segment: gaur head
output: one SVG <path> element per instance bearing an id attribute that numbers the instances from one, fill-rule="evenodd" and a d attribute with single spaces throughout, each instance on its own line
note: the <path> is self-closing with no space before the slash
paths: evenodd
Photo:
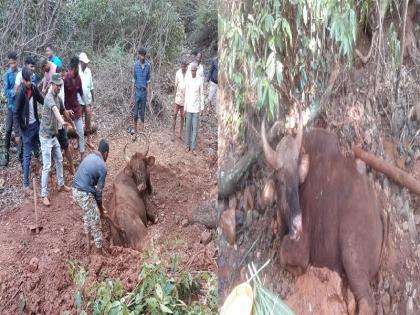
<path id="1" fill-rule="evenodd" d="M 292 239 L 299 240 L 302 233 L 302 213 L 299 200 L 299 184 L 303 182 L 307 174 L 309 165 L 309 160 L 307 154 L 301 154 L 301 150 L 303 134 L 303 124 L 301 115 L 296 137 L 289 135 L 285 135 L 277 145 L 275 150 L 272 149 L 267 139 L 264 119 L 261 130 L 263 149 L 265 157 L 268 163 L 275 171 L 275 191 L 277 194 L 277 203 L 278 209 L 277 214 L 280 219 L 287 224 L 288 233 Z"/>
<path id="2" fill-rule="evenodd" d="M 124 171 L 128 176 L 132 177 L 140 193 L 141 192 L 146 192 L 151 195 L 152 189 L 150 179 L 149 167 L 153 166 L 155 162 L 155 156 L 147 156 L 149 148 L 149 140 L 146 134 L 142 133 L 138 133 L 146 138 L 146 148 L 144 152 L 137 152 L 132 155 L 131 158 L 127 155 L 126 150 L 128 144 L 125 145 L 124 150 L 124 155 L 127 165 L 124 170 Z"/>

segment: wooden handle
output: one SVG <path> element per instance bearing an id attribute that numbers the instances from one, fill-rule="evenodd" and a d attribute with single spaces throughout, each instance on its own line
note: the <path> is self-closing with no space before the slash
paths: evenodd
<path id="1" fill-rule="evenodd" d="M 417 180 L 412 176 L 398 168 L 377 157 L 374 155 L 365 151 L 358 147 L 353 147 L 353 151 L 356 157 L 363 161 L 374 169 L 378 171 L 383 173 L 389 177 L 394 181 L 400 185 L 407 188 L 418 195 L 420 195 L 420 181 Z"/>
<path id="2" fill-rule="evenodd" d="M 33 184 L 34 198 L 34 206 L 35 216 L 35 220 L 36 232 L 39 233 L 38 222 L 37 206 L 36 189 L 36 180 L 34 176 L 33 180 Z"/>

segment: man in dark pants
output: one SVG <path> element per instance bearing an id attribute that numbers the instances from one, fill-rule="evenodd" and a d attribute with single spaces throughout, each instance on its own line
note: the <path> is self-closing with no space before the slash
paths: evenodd
<path id="1" fill-rule="evenodd" d="M 106 212 L 102 204 L 102 194 L 105 184 L 107 172 L 106 165 L 105 163 L 107 159 L 109 151 L 109 143 L 104 139 L 102 139 L 99 144 L 98 151 L 91 153 L 84 158 L 77 171 L 73 181 L 73 200 L 83 209 L 84 232 L 87 236 L 87 243 L 89 253 L 90 251 L 90 233 L 92 233 L 94 240 L 97 253 L 100 254 L 104 253 L 102 247 L 102 234 L 100 222 L 100 217 L 104 215 Z"/>
<path id="2" fill-rule="evenodd" d="M 32 72 L 28 67 L 24 67 L 22 71 L 22 82 L 17 91 L 13 119 L 14 117 L 15 139 L 16 143 L 20 144 L 20 136 L 22 136 L 23 148 L 23 182 L 25 193 L 27 195 L 31 193 L 29 175 L 31 156 L 31 152 L 34 145 L 39 139 L 39 129 L 40 123 L 38 115 L 37 102 L 43 104 L 44 99 L 37 87 L 31 83 Z"/>
<path id="3" fill-rule="evenodd" d="M 128 131 L 132 134 L 137 133 L 137 124 L 139 116 L 141 121 L 140 128 L 140 133 L 143 129 L 144 125 L 144 120 L 147 98 L 147 89 L 149 85 L 150 81 L 151 69 L 150 65 L 145 59 L 146 55 L 146 51 L 144 48 L 140 48 L 138 52 L 138 59 L 135 64 L 133 72 L 133 79 L 131 106 L 134 106 L 134 120 L 133 129 Z"/>
<path id="4" fill-rule="evenodd" d="M 13 125 L 13 111 L 14 107 L 15 99 L 14 87 L 17 75 L 20 70 L 17 65 L 17 54 L 14 52 L 10 52 L 8 55 L 8 64 L 9 68 L 6 73 L 4 77 L 4 86 L 5 94 L 7 98 L 7 108 L 5 124 L 5 149 L 4 158 L 0 160 L 0 166 L 7 166 L 9 162 L 9 158 L 10 144 Z"/>

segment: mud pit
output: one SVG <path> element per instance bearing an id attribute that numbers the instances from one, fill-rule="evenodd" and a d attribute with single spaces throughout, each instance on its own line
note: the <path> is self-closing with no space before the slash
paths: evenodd
<path id="1" fill-rule="evenodd" d="M 91 256 L 91 263 L 87 259 L 87 250 L 83 244 L 84 235 L 82 227 L 81 210 L 74 203 L 70 193 L 59 193 L 55 191 L 50 193 L 51 208 L 39 206 L 39 223 L 44 227 L 39 235 L 30 234 L 27 226 L 34 222 L 33 205 L 32 200 L 25 200 L 22 205 L 9 205 L 0 211 L 0 308 L 3 314 L 19 314 L 19 307 L 26 304 L 24 314 L 61 314 L 65 309 L 75 313 L 74 302 L 76 287 L 67 273 L 66 260 L 80 260 L 84 265 L 88 273 L 87 284 L 106 278 L 120 279 L 125 290 L 132 290 L 137 283 L 141 260 L 141 253 L 127 248 L 109 247 L 109 227 L 102 222 L 105 248 L 110 251 L 111 257 Z M 216 249 L 214 239 L 207 245 L 200 244 L 200 235 L 207 229 L 199 224 L 187 225 L 184 220 L 188 220 L 191 210 L 208 201 L 216 194 L 216 174 L 217 146 L 215 120 L 210 114 L 204 117 L 200 131 L 197 157 L 185 152 L 183 144 L 178 140 L 171 142 L 169 131 L 156 121 L 146 127 L 146 132 L 151 135 L 150 154 L 156 156 L 156 164 L 151 170 L 151 179 L 154 192 L 148 201 L 149 208 L 160 217 L 158 223 L 148 228 L 147 249 L 153 241 L 156 252 L 162 251 L 164 246 L 182 241 L 173 252 L 181 257 L 181 268 L 190 271 L 207 271 L 216 272 L 215 257 Z M 120 127 L 109 132 L 110 154 L 107 163 L 108 173 L 104 197 L 106 207 L 110 197 L 112 180 L 124 163 L 122 150 L 129 137 Z M 17 165 L 13 165 L 14 174 L 9 174 L 10 170 L 3 171 L 12 190 L 19 186 L 20 178 Z M 71 179 L 65 169 L 66 183 L 70 185 Z M 94 144 L 99 142 L 99 134 L 94 139 Z M 102 120 L 100 125 L 106 123 Z"/>
<path id="2" fill-rule="evenodd" d="M 227 236 L 222 234 L 220 244 L 219 269 L 219 297 L 222 302 L 233 286 L 245 280 L 247 276 L 247 264 L 253 262 L 260 267 L 270 258 L 270 264 L 262 272 L 261 276 L 266 286 L 282 297 L 297 314 L 355 314 L 354 297 L 349 293 L 345 278 L 329 270 L 311 267 L 301 277 L 294 277 L 280 266 L 279 255 L 281 230 L 275 216 L 275 207 L 267 208 L 261 203 L 261 195 L 266 180 L 272 175 L 261 154 L 245 175 L 236 192 L 219 202 L 218 210 L 220 214 L 229 209 L 235 210 L 235 246 L 229 244 Z M 378 81 L 378 92 L 376 98 L 373 91 L 375 67 L 372 63 L 365 66 L 356 65 L 350 70 L 341 71 L 329 102 L 320 115 L 309 127 L 321 127 L 334 132 L 340 141 L 340 150 L 347 155 L 351 154 L 351 144 L 359 144 L 366 150 L 399 167 L 420 180 L 420 144 L 417 132 L 420 126 L 420 120 L 415 121 L 409 118 L 409 111 L 418 104 L 420 89 L 418 82 L 418 68 L 403 69 L 405 74 L 402 78 L 399 104 L 392 102 L 394 82 L 391 78 L 395 72 L 391 69 L 384 69 L 384 75 Z M 387 177 L 367 167 L 367 175 L 378 196 L 382 208 L 390 218 L 388 245 L 378 277 L 371 284 L 378 309 L 378 314 L 420 314 L 420 298 L 419 294 L 420 282 L 420 197 L 395 184 Z M 239 146 L 232 138 L 219 139 L 219 163 L 228 169 L 253 148 L 258 147 L 258 139 L 248 138 L 246 144 Z M 229 272 L 230 265 L 237 272 Z"/>

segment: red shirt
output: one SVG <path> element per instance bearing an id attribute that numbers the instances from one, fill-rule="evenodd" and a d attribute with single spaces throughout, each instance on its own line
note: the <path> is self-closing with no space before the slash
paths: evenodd
<path id="1" fill-rule="evenodd" d="M 74 80 L 70 73 L 68 73 L 65 78 L 64 81 L 65 103 L 65 109 L 74 111 L 74 120 L 80 119 L 81 115 L 81 107 L 77 99 L 77 94 L 83 95 L 82 83 L 79 74 Z"/>

